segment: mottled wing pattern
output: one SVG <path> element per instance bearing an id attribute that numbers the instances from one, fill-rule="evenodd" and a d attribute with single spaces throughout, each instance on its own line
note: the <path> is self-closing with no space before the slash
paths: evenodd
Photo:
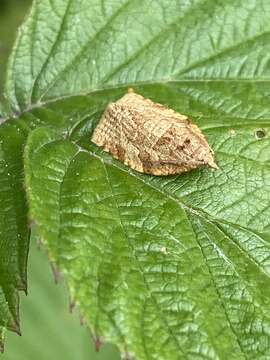
<path id="1" fill-rule="evenodd" d="M 155 175 L 164 175 L 177 174 L 191 170 L 203 165 L 208 165 L 212 167 L 216 167 L 213 156 L 213 152 L 199 128 L 194 124 L 187 117 L 150 100 L 146 99 L 132 91 L 127 94 L 115 103 L 109 104 L 104 113 L 93 135 L 92 141 L 119 160 L 137 171 Z"/>

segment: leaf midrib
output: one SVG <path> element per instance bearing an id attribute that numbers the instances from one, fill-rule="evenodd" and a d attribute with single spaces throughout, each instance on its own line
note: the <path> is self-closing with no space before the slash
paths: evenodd
<path id="1" fill-rule="evenodd" d="M 215 227 L 220 231 L 224 233 L 224 235 L 234 243 L 238 248 L 259 270 L 262 273 L 268 278 L 270 278 L 270 274 L 264 271 L 256 259 L 252 258 L 248 252 L 240 246 L 238 242 L 233 241 L 233 239 L 226 234 L 217 224 L 225 225 L 233 227 L 239 230 L 248 232 L 257 238 L 264 243 L 267 242 L 262 238 L 260 234 L 254 232 L 254 230 L 226 220 L 217 218 L 214 217 L 203 210 L 195 207 L 193 207 L 189 204 L 184 203 L 181 199 L 173 196 L 168 192 L 160 189 L 152 184 L 145 181 L 141 177 L 134 174 L 132 170 L 127 170 L 113 162 L 107 162 L 101 157 L 97 154 L 89 150 L 87 150 L 77 144 L 73 142 L 74 145 L 78 147 L 81 151 L 86 153 L 92 156 L 108 166 L 113 166 L 119 170 L 124 172 L 142 182 L 147 186 L 160 193 L 167 198 L 171 200 L 175 203 L 186 213 L 186 211 L 197 216 L 197 217 L 202 218 L 207 222 Z"/>
<path id="2" fill-rule="evenodd" d="M 61 71 L 47 87 L 43 94 L 40 97 L 38 101 L 41 101 L 42 99 L 54 85 L 56 83 L 57 83 L 58 79 L 61 79 L 62 75 L 77 62 L 77 59 L 79 59 L 81 54 L 89 47 L 91 43 L 95 41 L 97 38 L 103 31 L 129 4 L 133 0 L 127 0 L 121 7 L 117 9 L 117 10 L 107 21 L 94 35 L 94 36 L 89 39 L 83 46 L 80 50 L 68 64 Z M 71 1 L 73 0 L 68 0 Z"/>
<path id="3" fill-rule="evenodd" d="M 81 92 L 75 93 L 71 95 L 63 95 L 53 98 L 49 98 L 45 101 L 39 102 L 32 104 L 19 112 L 17 112 L 5 117 L 0 117 L 0 126 L 4 123 L 9 120 L 15 120 L 20 118 L 24 114 L 36 110 L 41 109 L 54 104 L 60 101 L 66 101 L 70 99 L 81 97 L 88 97 L 97 93 L 102 92 L 111 91 L 121 89 L 125 89 L 131 87 L 150 86 L 163 85 L 167 85 L 193 83 L 240 83 L 238 84 L 251 83 L 266 84 L 270 83 L 270 77 L 266 79 L 261 79 L 243 78 L 239 79 L 217 78 L 216 79 L 210 78 L 197 79 L 191 78 L 180 79 L 176 80 L 168 79 L 160 79 L 157 81 L 139 81 L 132 83 L 126 83 L 114 85 L 106 86 L 108 87 L 90 89 L 92 90 L 85 92 Z M 269 121 L 269 118 L 260 118 L 259 121 Z M 237 116 L 237 119 L 241 119 L 241 117 Z M 227 117 L 229 116 L 227 113 Z"/>
<path id="4" fill-rule="evenodd" d="M 54 85 L 58 80 L 65 73 L 67 69 L 71 68 L 73 64 L 77 62 L 77 60 L 89 45 L 98 38 L 99 34 L 103 32 L 106 28 L 118 15 L 122 13 L 125 8 L 129 6 L 131 0 L 127 0 L 122 6 L 115 11 L 107 21 L 86 43 L 74 57 L 47 87 L 38 100 L 41 101 L 42 99 Z M 253 43 L 255 41 L 266 35 L 270 35 L 270 31 L 264 31 L 249 38 L 232 45 L 215 53 L 208 57 L 189 65 L 172 75 L 183 75 L 187 72 L 201 65 L 205 64 L 211 60 L 219 57 L 235 49 L 239 48 L 239 46 L 249 42 Z M 133 54 L 123 63 L 119 65 L 109 74 L 105 78 L 100 80 L 103 84 L 107 81 L 121 69 L 145 49 L 155 40 L 168 31 L 169 31 L 172 26 L 177 24 L 179 20 L 183 18 L 182 14 L 171 23 L 167 24 L 163 29 L 156 34 L 145 44 Z M 61 34 L 61 30 L 65 23 L 72 0 L 69 0 L 55 41 L 53 44 L 50 52 L 42 66 L 38 75 L 33 82 L 33 86 L 30 98 L 30 102 L 31 102 L 35 93 L 37 83 L 43 71 L 46 67 L 50 58 L 50 57 L 58 43 Z M 190 9 L 187 14 L 184 15 L 186 19 L 191 11 Z"/>
<path id="5" fill-rule="evenodd" d="M 222 308 L 224 312 L 227 322 L 231 331 L 235 338 L 240 350 L 246 360 L 246 356 L 238 336 L 230 320 L 219 291 L 217 287 L 211 270 L 209 266 L 203 250 L 198 240 L 196 235 L 191 221 L 189 220 L 190 225 L 193 233 L 193 236 L 197 243 L 203 257 L 205 265 L 208 270 L 215 290 Z M 114 193 L 112 184 L 111 183 L 109 174 L 106 166 L 109 166 L 113 164 L 106 164 L 100 157 L 100 161 L 102 162 L 106 176 L 107 182 L 110 188 L 112 196 L 113 197 L 118 214 L 119 219 L 122 229 L 122 231 L 126 239 L 132 250 L 132 246 L 130 244 L 128 235 L 127 235 L 122 222 L 121 216 L 118 205 L 117 200 Z M 144 276 L 138 260 L 135 255 L 136 260 L 145 284 L 158 310 L 160 309 L 148 286 L 148 284 Z M 162 317 L 166 324 L 166 325 L 174 340 L 177 344 L 182 353 L 185 355 L 180 345 L 175 337 L 173 333 L 170 329 L 165 318 Z M 233 242 L 243 253 L 243 249 L 240 248 L 238 243 Z M 232 240 L 234 240 L 222 231 L 219 227 L 218 229 L 223 232 L 225 236 Z M 255 261 L 249 255 L 245 253 L 253 263 Z M 187 219 L 188 219 L 185 208 L 181 207 L 185 214 Z M 178 206 L 182 203 L 175 200 L 173 201 L 177 203 Z M 210 240 L 208 236 L 203 229 L 202 229 L 206 236 Z M 259 264 L 255 263 L 258 267 L 260 269 Z M 210 223 L 215 226 L 217 225 L 210 222 Z M 167 195 L 162 194 L 166 197 Z M 153 188 L 156 190 L 158 188 Z"/>
<path id="6" fill-rule="evenodd" d="M 69 11 L 72 1 L 73 0 L 68 0 L 66 7 L 65 12 L 63 16 L 62 20 L 60 24 L 59 30 L 57 34 L 56 38 L 51 48 L 49 53 L 41 67 L 40 71 L 39 72 L 33 81 L 32 88 L 29 97 L 29 105 L 31 105 L 32 104 L 38 82 L 43 71 L 46 67 L 49 62 L 50 58 L 54 51 L 60 38 L 62 33 L 61 30 L 63 29 L 68 13 L 68 9 Z M 33 47 L 33 43 L 32 41 L 32 45 Z"/>
<path id="7" fill-rule="evenodd" d="M 196 232 L 191 221 L 189 221 L 191 227 L 195 238 L 201 253 L 204 260 L 204 262 L 210 276 L 211 280 L 212 283 L 216 293 L 219 300 L 220 305 L 223 310 L 225 317 L 231 331 L 235 338 L 241 353 L 243 354 L 246 360 L 246 356 L 244 351 L 241 345 L 241 343 L 237 334 L 229 317 L 221 295 L 216 284 L 216 282 L 212 271 L 208 264 L 208 262 L 203 249 L 197 238 L 196 233 Z M 209 242 L 213 243 L 206 232 L 205 231 L 201 225 L 201 229 L 209 241 Z"/>
<path id="8" fill-rule="evenodd" d="M 162 311 L 159 306 L 149 287 L 148 283 L 144 275 L 144 273 L 141 267 L 138 259 L 136 255 L 134 254 L 138 269 L 143 279 L 145 285 L 150 295 L 153 302 L 159 313 L 162 320 L 166 326 L 174 341 L 177 347 L 184 356 L 186 354 L 185 353 L 179 343 L 173 332 L 170 327 L 166 319 L 163 315 Z M 132 252 L 134 253 L 133 248 L 130 242 L 129 237 L 126 232 L 124 227 L 119 209 L 118 203 L 114 193 L 113 187 L 111 183 L 110 177 L 106 166 L 109 166 L 103 162 L 102 162 L 106 176 L 106 179 L 110 189 L 112 196 L 114 200 L 115 206 L 117 210 L 118 216 L 122 230 L 122 232 L 127 241 L 128 244 Z"/>
<path id="9" fill-rule="evenodd" d="M 260 238 L 264 243 L 265 241 L 259 233 L 254 232 L 254 230 L 250 228 L 234 223 L 230 221 L 214 217 L 205 211 L 199 208 L 190 205 L 186 203 L 178 197 L 173 196 L 172 194 L 159 188 L 151 183 L 144 181 L 140 175 L 138 176 L 131 170 L 126 169 L 116 164 L 115 162 L 107 161 L 100 156 L 96 153 L 90 150 L 84 148 L 74 141 L 69 141 L 80 150 L 78 152 L 83 152 L 89 154 L 103 163 L 109 166 L 112 166 L 123 172 L 124 172 L 142 182 L 147 186 L 160 193 L 174 202 L 179 206 L 185 211 L 188 210 L 192 215 L 192 213 L 199 217 L 201 217 L 213 225 L 217 222 L 222 224 L 231 226 L 243 231 L 247 231 L 255 236 Z M 43 148 L 47 146 L 47 142 L 38 147 L 35 151 L 35 153 L 39 152 Z M 52 144 L 62 140 L 58 138 L 58 139 L 51 141 Z"/>

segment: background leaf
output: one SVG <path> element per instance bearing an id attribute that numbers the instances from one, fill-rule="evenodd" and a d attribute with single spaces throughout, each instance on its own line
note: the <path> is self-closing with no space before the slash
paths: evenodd
<path id="1" fill-rule="evenodd" d="M 24 190 L 22 189 L 23 165 L 21 150 L 25 138 L 23 129 L 8 125 L 0 129 L 0 178 L 1 186 L 0 197 L 1 201 L 0 216 L 0 254 L 1 258 L 0 269 L 0 349 L 3 349 L 3 339 L 4 328 L 6 327 L 19 332 L 18 296 L 17 290 L 22 290 L 26 291 L 26 265 L 28 242 L 27 215 L 25 209 L 25 199 Z M 0 101 L 2 100 L 3 78 L 4 73 L 3 68 L 14 36 L 15 30 L 24 13 L 28 0 L 21 1 L 16 8 L 14 1 L 12 0 L 8 2 L 1 0 L 0 9 Z M 6 109 L 7 103 L 0 105 L 0 125 L 1 123 L 1 117 L 6 115 Z"/>
<path id="2" fill-rule="evenodd" d="M 1 0 L 0 7 L 0 92 L 1 92 L 0 96 L 2 96 L 2 93 L 4 81 L 4 68 L 6 67 L 6 63 L 16 35 L 16 30 L 23 19 L 27 10 L 31 3 L 31 0 Z"/>
<path id="3" fill-rule="evenodd" d="M 267 0 L 229 1 L 203 0 L 113 1 L 88 1 L 47 0 L 35 2 L 30 15 L 21 30 L 9 64 L 6 89 L 13 116 L 18 113 L 16 122 L 26 124 L 30 133 L 26 154 L 26 176 L 32 216 L 37 220 L 51 258 L 68 278 L 71 294 L 80 307 L 93 333 L 117 343 L 122 352 L 141 358 L 175 359 L 182 358 L 254 358 L 263 359 L 269 356 L 269 185 L 269 68 L 268 49 L 270 6 Z M 213 172 L 203 169 L 177 177 L 160 178 L 139 175 L 113 161 L 90 143 L 91 132 L 107 103 L 121 96 L 130 85 L 141 94 L 192 117 L 204 132 L 215 151 L 220 170 Z M 48 118 L 51 130 L 45 129 Z"/>
<path id="4" fill-rule="evenodd" d="M 26 202 L 24 190 L 22 186 L 23 182 L 23 172 L 22 149 L 24 144 L 25 138 L 24 130 L 20 127 L 16 128 L 11 124 L 4 124 L 0 130 L 0 198 L 1 203 L 0 212 L 0 247 L 1 251 L 0 274 L 0 329 L 3 328 L 0 338 L 0 347 L 4 348 L 1 339 L 3 335 L 4 327 L 20 333 L 18 314 L 18 295 L 17 290 L 22 290 L 27 291 L 26 269 L 26 265 L 28 249 L 28 241 L 27 212 Z"/>

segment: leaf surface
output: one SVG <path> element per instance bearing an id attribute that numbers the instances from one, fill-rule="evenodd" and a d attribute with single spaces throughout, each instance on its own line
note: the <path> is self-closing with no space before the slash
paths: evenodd
<path id="1" fill-rule="evenodd" d="M 157 178 L 139 175 L 123 167 L 88 143 L 84 148 L 71 141 L 59 139 L 45 129 L 37 129 L 30 137 L 27 149 L 27 182 L 33 216 L 39 224 L 43 238 L 49 249 L 51 258 L 69 280 L 70 290 L 74 302 L 78 304 L 87 322 L 97 336 L 117 343 L 122 352 L 129 352 L 137 358 L 165 358 L 169 352 L 171 359 L 202 357 L 217 359 L 236 358 L 253 358 L 261 352 L 263 356 L 268 356 L 269 326 L 268 308 L 269 298 L 267 287 L 269 280 L 269 269 L 268 258 L 269 248 L 267 232 L 247 224 L 249 219 L 234 221 L 234 217 L 239 213 L 245 202 L 239 192 L 237 197 L 231 195 L 231 216 L 223 214 L 216 204 L 216 214 L 206 199 L 199 204 L 184 194 L 188 190 L 198 194 L 197 202 L 202 191 L 210 192 L 195 184 L 210 184 L 222 180 L 222 173 L 203 171 L 187 186 L 187 178 Z M 239 185 L 241 180 L 240 173 L 235 170 Z M 225 189 L 224 199 L 228 199 L 230 193 Z"/>
<path id="2" fill-rule="evenodd" d="M 0 127 L 0 200 L 1 204 L 0 211 L 0 252 L 1 256 L 0 269 L 0 348 L 3 348 L 1 332 L 2 334 L 6 328 L 19 332 L 18 307 L 18 298 L 17 289 L 26 291 L 27 287 L 26 280 L 26 264 L 28 248 L 28 236 L 27 217 L 25 193 L 22 187 L 23 171 L 22 146 L 25 141 L 24 129 L 15 127 L 11 124 L 5 124 Z"/>
<path id="3" fill-rule="evenodd" d="M 31 12 L 20 32 L 10 60 L 5 92 L 13 112 L 28 128 L 24 141 L 30 132 L 25 153 L 27 188 L 32 216 L 37 222 L 51 259 L 66 276 L 71 294 L 96 336 L 116 343 L 122 351 L 141 359 L 169 359 L 194 359 L 198 358 L 221 359 L 264 359 L 269 357 L 269 227 L 270 210 L 269 203 L 269 54 L 270 7 L 268 0 L 229 1 L 203 0 L 114 1 L 88 0 L 46 0 L 35 2 Z M 214 172 L 203 168 L 181 176 L 163 178 L 146 176 L 130 171 L 92 145 L 90 139 L 93 129 L 106 105 L 124 94 L 130 86 L 143 95 L 190 116 L 201 128 L 215 152 L 220 170 Z"/>

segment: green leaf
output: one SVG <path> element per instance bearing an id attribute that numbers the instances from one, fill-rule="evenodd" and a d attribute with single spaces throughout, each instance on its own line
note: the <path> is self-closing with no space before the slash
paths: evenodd
<path id="1" fill-rule="evenodd" d="M 105 1 L 45 0 L 34 2 L 31 13 L 21 30 L 10 60 L 5 91 L 14 115 L 29 128 L 30 135 L 25 155 L 27 187 L 32 217 L 37 221 L 51 259 L 66 276 L 71 294 L 96 336 L 116 343 L 123 353 L 129 353 L 139 359 L 193 359 L 200 358 L 223 359 L 264 359 L 270 357 L 269 291 L 269 231 L 270 227 L 269 186 L 269 54 L 270 6 L 268 0 L 223 1 L 209 0 Z M 130 85 L 143 95 L 192 117 L 204 132 L 215 152 L 220 170 L 213 172 L 204 168 L 181 176 L 161 178 L 141 175 L 126 168 L 92 145 L 90 139 L 92 131 L 107 103 L 122 96 Z M 44 128 L 49 115 L 51 129 L 60 123 L 57 130 Z"/>
<path id="2" fill-rule="evenodd" d="M 27 291 L 26 276 L 26 267 L 28 248 L 28 241 L 27 212 L 25 193 L 23 187 L 23 166 L 22 151 L 25 140 L 25 132 L 23 128 L 14 126 L 11 122 L 0 127 L 0 200 L 1 204 L 0 211 L 0 252 L 1 256 L 0 267 L 0 350 L 3 349 L 2 339 L 5 327 L 20 333 L 18 314 L 18 297 L 17 290 L 22 290 Z"/>
<path id="3" fill-rule="evenodd" d="M 68 303 L 68 299 L 66 295 L 66 285 L 63 281 L 56 286 L 52 278 L 50 266 L 45 252 L 41 251 L 42 247 L 37 247 L 38 238 L 34 227 L 31 236 L 31 255 L 29 259 L 29 294 L 27 298 L 23 296 L 21 304 L 21 319 L 23 338 L 18 337 L 11 333 L 6 334 L 5 353 L 0 356 L 1 360 L 42 360 L 59 359 L 72 360 L 76 359 L 83 360 L 120 360 L 119 352 L 116 347 L 108 344 L 102 347 L 99 353 L 96 352 L 89 331 L 86 327 L 81 326 L 78 320 L 78 312 L 73 308 L 74 315 L 69 314 Z"/>
<path id="4" fill-rule="evenodd" d="M 270 3 L 266 0 L 230 1 L 225 2 L 213 0 L 202 1 L 164 0 L 153 1 L 129 0 L 105 1 L 93 0 L 90 5 L 88 0 L 77 1 L 71 0 L 35 1 L 30 15 L 21 30 L 9 64 L 6 88 L 6 93 L 15 108 L 24 110 L 38 104 L 64 96 L 71 96 L 85 92 L 128 84 L 182 82 L 186 83 L 185 91 L 197 98 L 199 94 L 206 104 L 215 104 L 229 112 L 233 109 L 232 103 L 240 105 L 231 95 L 230 87 L 237 87 L 248 80 L 252 91 L 254 86 L 265 89 L 265 84 L 260 82 L 269 78 L 269 72 L 267 58 L 270 25 L 269 20 Z M 199 91 L 193 81 L 209 80 Z M 219 91 L 211 88 L 214 81 Z"/>
<path id="5" fill-rule="evenodd" d="M 25 114 L 19 119 L 14 119 L 4 122 L 0 127 L 0 238 L 0 343 L 0 351 L 3 351 L 4 346 L 3 341 L 5 329 L 9 329 L 20 334 L 19 313 L 19 304 L 18 289 L 27 293 L 27 277 L 26 272 L 29 243 L 29 229 L 28 210 L 24 182 L 24 174 L 23 153 L 26 140 L 29 133 L 34 127 L 45 125 L 48 127 L 52 127 L 62 135 L 64 128 L 67 132 L 66 119 L 62 116 L 52 111 L 43 109 L 36 109 L 30 114 Z M 72 121 L 68 122 L 72 127 Z"/>
<path id="6" fill-rule="evenodd" d="M 45 129 L 37 129 L 30 137 L 26 152 L 27 183 L 33 217 L 37 220 L 43 238 L 50 252 L 50 257 L 68 279 L 72 298 L 78 303 L 85 318 L 94 333 L 117 344 L 122 352 L 129 352 L 138 359 L 151 358 L 167 359 L 166 354 L 170 353 L 170 359 L 202 357 L 228 359 L 253 358 L 259 354 L 269 356 L 269 290 L 268 238 L 261 228 L 256 230 L 242 221 L 233 222 L 233 217 L 237 215 L 246 202 L 241 200 L 241 170 L 233 169 L 238 183 L 238 198 L 227 192 L 226 199 L 231 201 L 231 216 L 224 210 L 219 217 L 218 201 L 215 206 L 215 215 L 207 196 L 202 200 L 201 193 L 205 191 L 211 194 L 212 182 L 222 181 L 223 171 L 212 173 L 208 171 L 194 172 L 187 187 L 187 177 L 157 178 L 139 175 L 128 170 L 90 146 L 88 151 L 67 140 L 57 140 L 55 134 Z M 188 188 L 197 194 L 197 200 L 202 202 L 200 209 L 192 198 L 184 195 Z M 239 160 L 247 166 L 253 161 Z M 254 180 L 258 175 L 258 169 L 255 165 Z M 223 170 L 226 164 L 220 161 L 220 165 Z M 208 183 L 208 191 L 202 188 Z M 248 171 L 252 175 L 252 165 Z M 223 200 L 221 193 L 219 199 Z"/>

